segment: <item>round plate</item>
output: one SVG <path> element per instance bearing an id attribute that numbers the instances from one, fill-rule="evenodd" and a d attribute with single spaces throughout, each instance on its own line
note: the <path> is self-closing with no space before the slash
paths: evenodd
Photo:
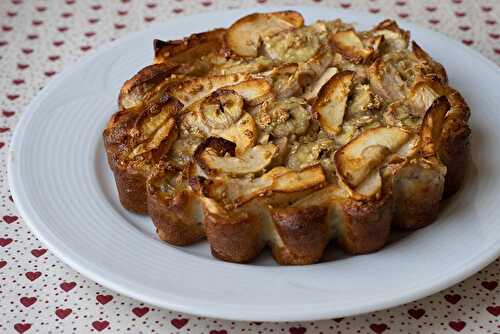
<path id="1" fill-rule="evenodd" d="M 240 320 L 283 321 L 311 320 L 352 315 L 394 306 L 432 294 L 469 276 L 496 258 L 500 252 L 500 204 L 498 193 L 500 186 L 500 155 L 498 151 L 500 124 L 498 109 L 500 80 L 499 69 L 479 54 L 440 34 L 406 23 L 401 23 L 418 43 L 447 68 L 451 84 L 464 95 L 472 110 L 472 161 L 462 190 L 446 203 L 436 223 L 394 241 L 378 253 L 353 257 L 341 257 L 336 260 L 308 266 L 282 267 L 275 265 L 268 254 L 263 254 L 256 263 L 247 265 L 227 263 L 212 258 L 205 242 L 186 248 L 172 246 L 157 240 L 150 218 L 129 213 L 119 203 L 112 174 L 107 165 L 102 139 L 102 132 L 110 116 L 117 111 L 117 94 L 123 82 L 152 61 L 152 42 L 153 38 L 172 39 L 226 25 L 255 9 L 245 9 L 173 19 L 110 44 L 71 66 L 51 81 L 27 108 L 14 134 L 9 161 L 9 179 L 13 197 L 25 221 L 54 254 L 87 277 L 123 294 L 157 306 L 200 315 Z M 349 22 L 357 22 L 362 30 L 382 20 L 376 16 L 318 7 L 296 7 L 308 20 L 341 18 Z M 283 10 L 279 8 L 259 7 L 260 11 Z"/>

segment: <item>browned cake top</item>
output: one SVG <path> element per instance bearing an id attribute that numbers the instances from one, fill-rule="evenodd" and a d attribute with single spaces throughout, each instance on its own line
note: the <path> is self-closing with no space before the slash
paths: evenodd
<path id="1" fill-rule="evenodd" d="M 273 194 L 294 194 L 280 199 L 298 206 L 314 190 L 329 184 L 338 192 L 356 199 L 379 199 L 393 167 L 417 159 L 436 168 L 443 168 L 436 151 L 445 117 L 468 118 L 468 109 L 453 89 L 448 86 L 445 70 L 415 43 L 409 43 L 409 33 L 401 29 L 392 21 L 384 21 L 369 31 L 356 32 L 352 26 L 341 21 L 319 21 L 306 26 L 301 15 L 295 11 L 251 15 L 240 19 L 227 29 L 218 29 L 176 41 L 155 41 L 155 63 L 143 69 L 123 86 L 119 100 L 121 111 L 112 118 L 106 131 L 108 143 L 112 145 L 117 162 L 151 175 L 150 186 L 167 198 L 187 189 L 214 200 L 226 209 L 243 208 L 254 199 L 267 197 Z"/>

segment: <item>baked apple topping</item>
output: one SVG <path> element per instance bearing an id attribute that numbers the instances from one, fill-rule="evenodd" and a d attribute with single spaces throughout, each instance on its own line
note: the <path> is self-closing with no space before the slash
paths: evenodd
<path id="1" fill-rule="evenodd" d="M 464 175 L 470 132 L 468 125 L 470 111 L 460 93 L 449 86 L 445 69 L 410 38 L 410 34 L 391 20 L 385 20 L 369 30 L 359 31 L 341 20 L 319 21 L 305 26 L 302 14 L 294 11 L 249 14 L 228 27 L 191 35 L 184 39 L 170 41 L 154 40 L 154 63 L 142 69 L 122 86 L 118 100 L 119 111 L 111 117 L 103 134 L 109 164 L 114 174 L 121 204 L 130 211 L 150 214 L 161 239 L 175 245 L 188 245 L 207 238 L 214 256 L 226 261 L 242 263 L 253 261 L 265 247 L 270 247 L 273 256 L 279 264 L 311 264 L 321 260 L 327 244 L 335 239 L 334 246 L 352 254 L 372 253 L 386 245 L 392 226 L 409 230 L 422 227 L 436 220 L 442 198 L 458 190 Z"/>

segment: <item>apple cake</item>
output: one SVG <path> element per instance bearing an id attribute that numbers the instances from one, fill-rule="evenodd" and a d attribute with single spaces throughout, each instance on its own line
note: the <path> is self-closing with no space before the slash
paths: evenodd
<path id="1" fill-rule="evenodd" d="M 214 256 L 222 260 L 241 263 L 250 262 L 268 245 L 278 264 L 311 264 L 320 261 L 328 243 L 354 255 L 372 252 L 384 247 L 392 229 L 416 229 L 432 223 L 438 214 L 441 200 L 457 191 L 464 176 L 470 132 L 468 124 L 469 108 L 459 92 L 449 86 L 445 69 L 411 39 L 410 34 L 388 19 L 366 31 L 356 31 L 353 25 L 337 20 L 316 22 L 306 26 L 300 13 L 293 11 L 252 14 L 239 19 L 229 27 L 196 34 L 181 40 L 166 41 L 154 40 L 154 61 L 123 84 L 118 98 L 119 111 L 112 116 L 103 134 L 108 161 L 114 175 L 121 204 L 130 211 L 150 215 L 160 239 L 175 245 L 189 245 L 206 238 Z"/>

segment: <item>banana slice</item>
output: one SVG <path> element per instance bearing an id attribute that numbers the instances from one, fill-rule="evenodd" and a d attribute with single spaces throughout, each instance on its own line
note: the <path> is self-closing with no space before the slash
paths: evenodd
<path id="1" fill-rule="evenodd" d="M 236 122 L 241 116 L 243 112 L 243 106 L 244 102 L 243 97 L 236 93 L 235 91 L 223 89 L 217 91 L 212 94 L 202 102 L 199 109 L 202 117 L 206 125 L 214 129 L 226 129 Z"/>

